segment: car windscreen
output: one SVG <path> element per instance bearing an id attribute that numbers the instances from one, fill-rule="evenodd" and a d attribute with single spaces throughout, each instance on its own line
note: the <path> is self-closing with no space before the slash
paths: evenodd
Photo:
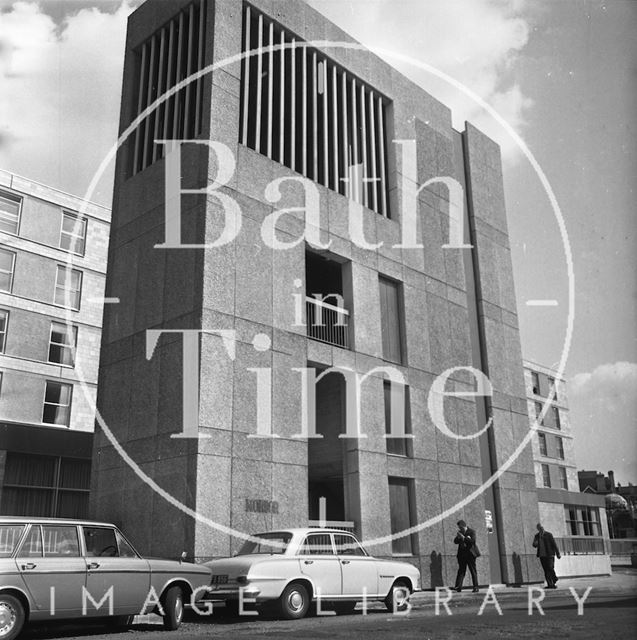
<path id="1" fill-rule="evenodd" d="M 275 532 L 273 533 L 257 534 L 252 537 L 259 540 L 247 540 L 243 545 L 237 555 L 262 554 L 284 554 L 292 536 L 290 532 Z"/>
<path id="2" fill-rule="evenodd" d="M 24 529 L 25 524 L 11 524 L 9 525 L 0 525 L 0 557 L 9 557 L 12 555 Z"/>

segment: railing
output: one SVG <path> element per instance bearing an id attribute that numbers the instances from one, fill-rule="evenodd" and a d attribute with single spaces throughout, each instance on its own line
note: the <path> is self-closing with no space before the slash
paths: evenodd
<path id="1" fill-rule="evenodd" d="M 307 335 L 312 338 L 326 343 L 350 349 L 349 328 L 349 311 L 344 308 L 332 305 L 318 299 L 310 297 L 306 297 L 306 313 Z"/>
<path id="2" fill-rule="evenodd" d="M 355 523 L 352 521 L 330 521 L 310 520 L 307 525 L 312 528 L 325 528 L 341 530 L 347 532 L 351 533 L 355 533 Z"/>
<path id="3" fill-rule="evenodd" d="M 555 538 L 558 547 L 563 555 L 602 555 L 610 553 L 610 547 L 607 541 L 602 538 L 588 537 L 567 537 L 563 538 Z"/>
<path id="4" fill-rule="evenodd" d="M 633 538 L 629 538 L 625 539 L 614 539 L 610 540 L 611 551 L 612 555 L 617 556 L 627 556 L 632 554 L 630 553 L 637 553 L 637 539 Z"/>

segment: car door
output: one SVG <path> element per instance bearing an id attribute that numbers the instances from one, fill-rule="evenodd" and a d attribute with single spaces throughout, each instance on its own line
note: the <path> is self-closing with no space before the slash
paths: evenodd
<path id="1" fill-rule="evenodd" d="M 361 596 L 365 594 L 371 596 L 378 594 L 378 573 L 376 560 L 368 555 L 354 536 L 347 534 L 334 534 L 336 551 L 342 575 L 342 592 L 344 596 L 349 595 Z"/>
<path id="2" fill-rule="evenodd" d="M 87 590 L 95 601 L 99 602 L 112 587 L 113 613 L 117 615 L 139 614 L 148 595 L 150 584 L 150 567 L 148 561 L 140 557 L 115 527 L 82 525 L 82 529 L 87 567 Z M 108 615 L 108 602 L 98 610 L 90 603 L 87 611 L 89 615 Z"/>
<path id="3" fill-rule="evenodd" d="M 312 579 L 318 594 L 320 589 L 321 598 L 341 595 L 341 573 L 339 561 L 334 552 L 331 536 L 329 533 L 312 533 L 307 535 L 300 549 L 300 571 Z"/>
<path id="4" fill-rule="evenodd" d="M 77 525 L 43 524 L 45 525 L 32 524 L 16 555 L 17 568 L 32 598 L 36 612 L 48 612 L 52 619 L 56 617 L 62 618 L 82 616 L 82 589 L 85 585 L 86 577 L 86 562 L 81 554 Z"/>

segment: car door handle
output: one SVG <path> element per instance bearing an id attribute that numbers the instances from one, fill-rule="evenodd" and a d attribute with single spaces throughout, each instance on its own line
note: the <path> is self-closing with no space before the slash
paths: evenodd
<path id="1" fill-rule="evenodd" d="M 341 563 L 344 564 L 348 564 L 351 562 L 348 560 L 341 560 Z"/>
<path id="2" fill-rule="evenodd" d="M 304 563 L 308 565 L 311 564 L 313 564 L 314 561 L 312 560 L 305 560 Z"/>
<path id="3" fill-rule="evenodd" d="M 88 564 L 88 568 L 89 570 L 96 569 L 100 567 L 100 563 L 96 562 L 92 562 Z"/>
<path id="4" fill-rule="evenodd" d="M 35 569 L 37 565 L 34 563 L 29 563 L 25 564 L 22 564 L 21 566 L 22 570 L 30 570 Z"/>

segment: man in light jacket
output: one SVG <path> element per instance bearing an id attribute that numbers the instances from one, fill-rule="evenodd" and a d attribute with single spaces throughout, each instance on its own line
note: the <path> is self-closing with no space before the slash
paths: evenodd
<path id="1" fill-rule="evenodd" d="M 547 584 L 547 588 L 555 590 L 558 579 L 555 573 L 554 567 L 555 557 L 561 558 L 559 550 L 552 534 L 544 529 L 542 525 L 538 522 L 537 527 L 538 533 L 534 536 L 533 547 L 537 548 L 537 557 L 539 557 L 544 573 Z"/>

